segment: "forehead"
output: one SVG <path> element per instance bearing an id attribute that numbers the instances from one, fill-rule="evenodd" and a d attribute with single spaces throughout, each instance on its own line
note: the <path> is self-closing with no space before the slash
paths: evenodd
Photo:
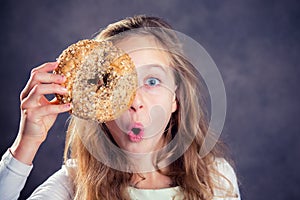
<path id="1" fill-rule="evenodd" d="M 153 36 L 140 36 L 136 35 L 138 36 L 133 36 L 127 37 L 115 43 L 115 45 L 124 50 L 132 59 L 136 67 L 148 65 L 153 65 L 158 64 L 162 66 L 169 66 L 171 62 L 171 58 L 169 53 Z"/>

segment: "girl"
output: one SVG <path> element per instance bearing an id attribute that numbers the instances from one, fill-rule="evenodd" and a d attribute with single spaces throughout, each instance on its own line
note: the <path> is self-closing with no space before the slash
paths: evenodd
<path id="1" fill-rule="evenodd" d="M 176 35 L 168 24 L 159 18 L 143 16 L 136 16 L 119 21 L 110 25 L 94 38 L 98 40 L 111 40 L 116 46 L 128 52 L 136 67 L 139 85 L 137 89 L 135 98 L 130 108 L 117 119 L 106 123 L 98 123 L 71 116 L 66 138 L 65 157 L 65 162 L 62 168 L 36 189 L 29 199 L 160 199 L 240 199 L 235 173 L 225 158 L 219 141 L 212 149 L 208 148 L 204 155 L 200 153 L 205 148 L 204 141 L 211 136 L 205 117 L 204 107 L 199 94 L 200 89 L 199 74 L 183 55 L 183 51 Z M 48 73 L 57 67 L 57 62 L 44 64 L 32 70 L 30 79 L 21 94 L 21 117 L 19 133 L 12 147 L 6 152 L 1 161 L 0 174 L 1 179 L 0 193 L 2 199 L 17 199 L 20 191 L 23 187 L 32 167 L 32 162 L 39 147 L 46 137 L 58 114 L 71 110 L 71 104 L 60 104 L 55 100 L 49 102 L 44 95 L 56 93 L 64 94 L 68 91 L 59 84 L 65 82 L 65 77 Z M 10 191 L 11 186 L 15 187 Z"/>

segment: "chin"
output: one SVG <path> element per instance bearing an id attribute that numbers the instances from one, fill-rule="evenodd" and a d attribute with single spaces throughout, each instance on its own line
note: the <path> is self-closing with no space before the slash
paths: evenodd
<path id="1" fill-rule="evenodd" d="M 149 153 L 155 150 L 154 149 L 154 148 L 149 147 L 149 143 L 148 145 L 147 142 L 143 140 L 138 142 L 133 142 L 128 139 L 125 143 L 123 140 L 122 145 L 119 145 L 121 149 L 122 149 L 130 153 L 138 154 L 142 154 Z"/>
<path id="2" fill-rule="evenodd" d="M 144 146 L 143 142 L 133 142 L 129 141 L 124 145 L 122 145 L 121 149 L 122 147 L 122 149 L 131 153 L 147 153 L 150 152 L 146 149 L 145 148 L 145 144 Z"/>

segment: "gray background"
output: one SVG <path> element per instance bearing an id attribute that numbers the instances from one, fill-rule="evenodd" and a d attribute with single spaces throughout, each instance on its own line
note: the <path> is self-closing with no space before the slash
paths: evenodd
<path id="1" fill-rule="evenodd" d="M 299 90 L 298 90 L 300 71 L 298 62 L 300 49 L 299 42 L 300 30 L 299 26 L 300 14 L 300 7 L 298 1 L 263 1 L 259 0 L 247 1 L 232 0 L 224 1 L 211 0 L 203 1 L 196 1 L 164 0 L 160 1 L 126 0 L 99 1 L 84 0 L 55 1 L 51 0 L 37 1 L 29 0 L 23 1 L 1 0 L 0 22 L 1 28 L 0 47 L 1 55 L 0 64 L 1 68 L 0 79 L 1 94 L 0 119 L 0 150 L 1 156 L 12 143 L 18 130 L 19 112 L 19 94 L 28 79 L 31 68 L 47 61 L 53 61 L 64 48 L 80 39 L 89 38 L 101 28 L 119 19 L 136 14 L 145 14 L 163 17 L 177 30 L 186 34 L 198 41 L 209 53 L 219 68 L 224 80 L 228 101 L 228 111 L 222 138 L 230 147 L 240 182 L 243 199 L 259 200 L 300 199 L 300 193 L 300 160 Z M 29 195 L 36 186 L 40 184 L 55 171 L 61 167 L 64 142 L 65 122 L 68 115 L 64 114 L 59 116 L 57 123 L 51 130 L 46 142 L 41 147 L 34 162 L 35 166 L 22 193 L 21 200 Z"/>

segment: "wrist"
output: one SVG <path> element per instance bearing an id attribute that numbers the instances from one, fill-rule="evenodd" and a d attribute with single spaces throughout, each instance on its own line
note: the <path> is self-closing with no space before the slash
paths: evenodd
<path id="1" fill-rule="evenodd" d="M 32 165 L 32 163 L 37 152 L 41 144 L 41 143 L 30 140 L 22 139 L 20 135 L 18 135 L 15 141 L 9 150 L 11 150 L 10 151 L 14 158 L 23 163 L 28 165 Z"/>

